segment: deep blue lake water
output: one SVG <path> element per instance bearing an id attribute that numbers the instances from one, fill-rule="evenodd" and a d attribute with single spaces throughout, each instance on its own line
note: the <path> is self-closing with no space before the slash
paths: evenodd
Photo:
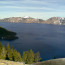
<path id="1" fill-rule="evenodd" d="M 19 39 L 12 41 L 8 41 L 0 40 L 2 43 L 2 44 L 6 46 L 7 43 L 9 43 L 9 44 L 14 46 L 14 48 L 20 52 L 22 55 L 22 52 L 28 50 L 29 49 L 33 49 L 35 53 L 36 52 L 39 51 L 41 56 L 43 59 L 44 60 L 53 59 L 54 57 L 55 56 L 59 58 L 64 57 L 65 57 L 65 26 L 63 25 L 58 25 L 44 24 L 29 23 L 9 23 L 5 22 L 7 23 L 1 22 L 0 21 L 0 26 L 1 26 L 11 31 L 12 31 L 16 32 L 18 37 L 19 37 Z"/>

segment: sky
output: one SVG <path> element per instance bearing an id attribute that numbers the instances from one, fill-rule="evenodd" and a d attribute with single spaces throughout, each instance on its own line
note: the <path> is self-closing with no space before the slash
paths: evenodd
<path id="1" fill-rule="evenodd" d="M 15 17 L 20 17 L 29 16 L 35 18 L 43 19 L 47 19 L 53 17 L 65 17 L 65 0 L 0 0 L 0 20 L 2 18 Z"/>

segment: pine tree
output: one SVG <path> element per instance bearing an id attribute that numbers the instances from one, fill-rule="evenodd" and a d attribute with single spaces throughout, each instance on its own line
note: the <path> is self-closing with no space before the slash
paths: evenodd
<path id="1" fill-rule="evenodd" d="M 10 50 L 10 47 L 9 42 L 6 47 L 6 49 L 9 53 Z"/>
<path id="2" fill-rule="evenodd" d="M 14 50 L 13 57 L 13 61 L 17 61 L 17 52 L 18 51 Z"/>
<path id="3" fill-rule="evenodd" d="M 20 63 L 22 61 L 21 56 L 19 52 L 17 52 L 18 58 L 17 58 Z"/>
<path id="4" fill-rule="evenodd" d="M 6 60 L 11 60 L 9 58 L 10 48 L 9 44 L 7 44 L 6 49 L 7 53 L 6 54 Z"/>
<path id="5" fill-rule="evenodd" d="M 29 50 L 24 52 L 23 51 L 22 60 L 21 57 L 20 53 L 16 51 L 13 47 L 12 45 L 11 49 L 8 43 L 6 47 L 6 49 L 1 43 L 0 41 L 0 59 L 4 59 L 13 61 L 17 61 L 21 62 L 22 61 L 26 63 L 26 64 L 30 64 L 35 62 L 39 62 L 40 60 L 40 53 L 39 52 L 35 53 L 34 53 L 31 48 L 30 52 Z"/>
<path id="6" fill-rule="evenodd" d="M 3 45 L 2 50 L 0 55 L 0 59 L 6 59 L 6 50 L 4 46 Z"/>
<path id="7" fill-rule="evenodd" d="M 21 57 L 20 53 L 15 50 L 14 49 L 13 60 L 16 61 L 21 61 Z"/>
<path id="8" fill-rule="evenodd" d="M 31 49 L 28 56 L 30 56 L 28 58 L 28 62 L 29 64 L 34 63 L 34 53 Z"/>
<path id="9" fill-rule="evenodd" d="M 26 52 L 23 52 L 22 59 L 23 62 L 26 62 L 27 57 Z"/>
<path id="10" fill-rule="evenodd" d="M 0 48 L 2 48 L 2 45 L 0 41 Z"/>
<path id="11" fill-rule="evenodd" d="M 2 45 L 0 41 L 0 55 L 2 52 Z"/>
<path id="12" fill-rule="evenodd" d="M 8 43 L 5 49 L 4 45 L 3 47 L 1 43 L 0 42 L 0 59 L 4 59 L 14 61 L 20 61 L 21 63 L 21 57 L 20 53 L 16 51 L 12 46 L 11 49 Z"/>
<path id="13" fill-rule="evenodd" d="M 5 47 L 1 44 L 1 41 L 0 43 L 0 59 L 5 59 L 6 57 L 6 51 Z"/>
<path id="14" fill-rule="evenodd" d="M 9 60 L 13 61 L 13 50 L 11 49 L 8 56 Z"/>
<path id="15" fill-rule="evenodd" d="M 40 53 L 38 51 L 35 55 L 35 60 L 33 61 L 38 62 L 42 59 L 40 57 Z"/>
<path id="16" fill-rule="evenodd" d="M 29 60 L 29 51 L 24 52 L 26 53 L 26 58 L 27 56 L 25 63 L 28 64 Z"/>
<path id="17" fill-rule="evenodd" d="M 40 55 L 40 53 L 39 52 L 35 53 L 32 51 L 32 49 L 29 51 L 30 50 L 23 52 L 22 59 L 22 61 L 26 63 L 27 64 L 36 63 L 34 62 L 39 62 L 41 60 Z"/>

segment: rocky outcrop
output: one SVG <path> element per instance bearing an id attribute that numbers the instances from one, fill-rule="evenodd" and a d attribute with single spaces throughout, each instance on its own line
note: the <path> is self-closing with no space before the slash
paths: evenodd
<path id="1" fill-rule="evenodd" d="M 41 62 L 39 62 L 32 64 L 26 64 L 23 62 L 17 62 L 4 60 L 0 60 L 0 65 L 65 65 L 65 58 L 61 58 L 59 59 L 53 59 Z"/>
<path id="2" fill-rule="evenodd" d="M 0 65 L 26 65 L 22 62 L 16 62 L 4 60 L 0 60 Z"/>
<path id="3" fill-rule="evenodd" d="M 61 26 L 61 24 L 65 25 L 65 18 L 57 17 L 51 17 L 53 18 L 48 18 L 50 19 L 46 20 L 46 23 L 53 24 L 60 24 Z"/>
<path id="4" fill-rule="evenodd" d="M 61 58 L 63 59 L 55 59 L 42 62 L 39 62 L 34 65 L 65 65 L 65 58 Z"/>
<path id="5" fill-rule="evenodd" d="M 20 23 L 18 22 L 25 23 L 41 23 L 50 24 L 54 24 L 65 25 L 65 18 L 59 17 L 54 17 L 47 19 L 49 20 L 38 19 L 32 18 L 27 16 L 25 17 L 14 17 L 2 19 L 0 19 L 0 22 L 15 22 Z"/>

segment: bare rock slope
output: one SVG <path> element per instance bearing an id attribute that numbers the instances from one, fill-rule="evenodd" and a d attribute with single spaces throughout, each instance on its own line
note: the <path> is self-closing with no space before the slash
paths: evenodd
<path id="1" fill-rule="evenodd" d="M 40 62 L 38 62 L 34 64 L 26 64 L 22 62 L 17 62 L 4 60 L 0 60 L 0 65 L 65 65 L 65 58 L 61 58 L 59 59 L 55 59 L 46 61 Z"/>
<path id="2" fill-rule="evenodd" d="M 0 65 L 24 65 L 24 63 L 22 62 L 16 62 L 4 60 L 0 60 Z"/>
<path id="3" fill-rule="evenodd" d="M 41 19 L 37 19 L 30 17 L 12 17 L 8 18 L 0 19 L 0 22 L 13 22 L 20 23 L 18 22 L 25 23 L 41 23 L 50 24 L 54 24 L 65 25 L 65 18 L 61 17 L 53 17 L 46 20 Z"/>
<path id="4" fill-rule="evenodd" d="M 39 62 L 34 65 L 65 65 L 65 58 L 60 58 L 62 59 L 55 59 L 42 62 Z"/>

